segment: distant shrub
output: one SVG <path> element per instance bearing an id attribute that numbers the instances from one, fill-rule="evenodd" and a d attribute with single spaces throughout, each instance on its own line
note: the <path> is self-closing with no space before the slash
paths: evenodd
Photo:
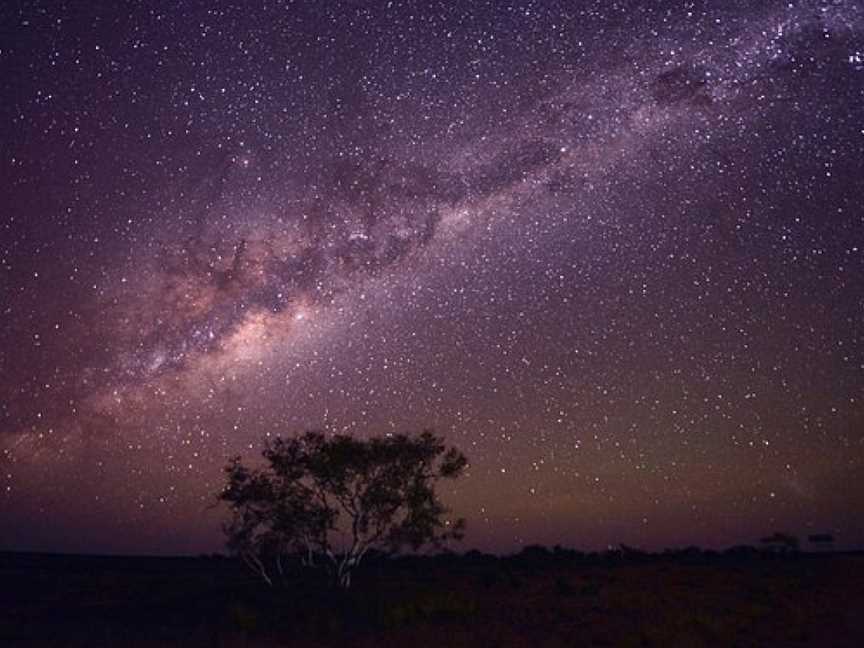
<path id="1" fill-rule="evenodd" d="M 813 534 L 808 536 L 808 541 L 811 545 L 813 547 L 820 550 L 833 550 L 835 539 L 833 535 L 829 533 L 820 533 L 818 534 Z"/>
<path id="2" fill-rule="evenodd" d="M 462 561 L 469 565 L 488 565 L 498 563 L 498 558 L 494 555 L 485 553 L 475 549 L 467 552 L 462 556 Z"/>
<path id="3" fill-rule="evenodd" d="M 557 562 L 573 562 L 585 560 L 585 553 L 572 549 L 565 548 L 560 545 L 555 545 L 553 549 L 553 556 Z"/>
<path id="4" fill-rule="evenodd" d="M 532 570 L 547 569 L 551 568 L 555 565 L 555 560 L 551 551 L 547 548 L 541 545 L 527 545 L 518 553 L 509 557 L 508 562 L 513 565 L 523 568 L 527 568 Z"/>
<path id="5" fill-rule="evenodd" d="M 723 552 L 723 556 L 735 558 L 757 558 L 760 554 L 760 550 L 751 545 L 736 545 L 727 549 Z"/>
<path id="6" fill-rule="evenodd" d="M 799 539 L 795 536 L 791 534 L 780 532 L 775 532 L 774 534 L 761 538 L 759 542 L 769 550 L 779 553 L 788 553 L 797 552 L 799 548 Z"/>

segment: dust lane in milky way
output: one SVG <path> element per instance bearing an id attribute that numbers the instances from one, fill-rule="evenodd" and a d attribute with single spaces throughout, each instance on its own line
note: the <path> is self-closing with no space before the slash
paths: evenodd
<path id="1" fill-rule="evenodd" d="M 0 109 L 4 186 L 0 408 L 0 510 L 3 547 L 99 551 L 195 551 L 219 548 L 219 510 L 210 508 L 228 455 L 254 455 L 264 437 L 315 428 L 361 435 L 434 427 L 471 456 L 471 470 L 446 498 L 471 523 L 468 545 L 504 550 L 535 541 L 593 548 L 621 542 L 642 547 L 749 542 L 770 531 L 831 532 L 850 545 L 864 541 L 854 502 L 861 496 L 864 287 L 861 160 L 864 156 L 864 11 L 858 2 L 794 3 L 511 4 L 362 6 L 285 3 L 250 12 L 226 2 L 166 9 L 144 2 L 128 14 L 108 6 L 72 10 L 13 4 L 1 11 L 10 39 L 0 52 L 3 94 L 15 99 Z"/>

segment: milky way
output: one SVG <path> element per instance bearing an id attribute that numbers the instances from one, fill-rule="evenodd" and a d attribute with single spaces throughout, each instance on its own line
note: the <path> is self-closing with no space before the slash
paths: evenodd
<path id="1" fill-rule="evenodd" d="M 837 2 L 268 3 L 259 9 L 227 3 L 48 4 L 4 2 L 0 46 L 0 274 L 0 548 L 88 551 L 193 552 L 219 549 L 221 509 L 213 506 L 229 455 L 255 456 L 264 438 L 313 428 L 361 436 L 433 428 L 470 455 L 470 471 L 444 497 L 470 523 L 466 545 L 505 551 L 533 542 L 595 548 L 620 543 L 645 547 L 748 543 L 772 531 L 834 533 L 845 546 L 864 545 L 864 411 L 864 4 Z"/>

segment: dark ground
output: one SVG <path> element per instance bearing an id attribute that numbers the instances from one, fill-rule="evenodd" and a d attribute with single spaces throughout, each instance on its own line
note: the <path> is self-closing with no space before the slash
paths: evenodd
<path id="1" fill-rule="evenodd" d="M 705 554 L 695 551 L 659 556 L 619 553 L 589 556 L 563 551 L 534 550 L 504 560 L 480 554 L 374 562 L 356 576 L 355 587 L 346 595 L 336 595 L 312 581 L 296 580 L 280 592 L 267 589 L 237 562 L 223 558 L 137 558 L 0 554 L 0 646 L 152 647 L 163 646 L 410 646 L 416 648 L 427 646 L 642 646 L 695 648 L 701 646 L 864 646 L 864 553 L 778 556 L 744 551 L 733 555 Z"/>

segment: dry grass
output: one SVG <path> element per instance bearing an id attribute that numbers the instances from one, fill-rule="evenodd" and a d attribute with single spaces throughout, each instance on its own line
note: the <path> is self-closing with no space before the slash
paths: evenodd
<path id="1" fill-rule="evenodd" d="M 227 560 L 144 561 L 63 561 L 0 562 L 0 575 L 7 587 L 0 600 L 0 646 L 124 646 L 150 648 L 161 646 L 378 646 L 541 646 L 699 647 L 704 646 L 864 646 L 864 629 L 856 620 L 864 608 L 864 555 L 838 555 L 782 559 L 698 560 L 646 559 L 614 562 L 556 561 L 427 562 L 413 566 L 385 564 L 360 577 L 360 585 L 344 597 L 302 581 L 275 595 L 251 580 L 238 566 Z"/>

